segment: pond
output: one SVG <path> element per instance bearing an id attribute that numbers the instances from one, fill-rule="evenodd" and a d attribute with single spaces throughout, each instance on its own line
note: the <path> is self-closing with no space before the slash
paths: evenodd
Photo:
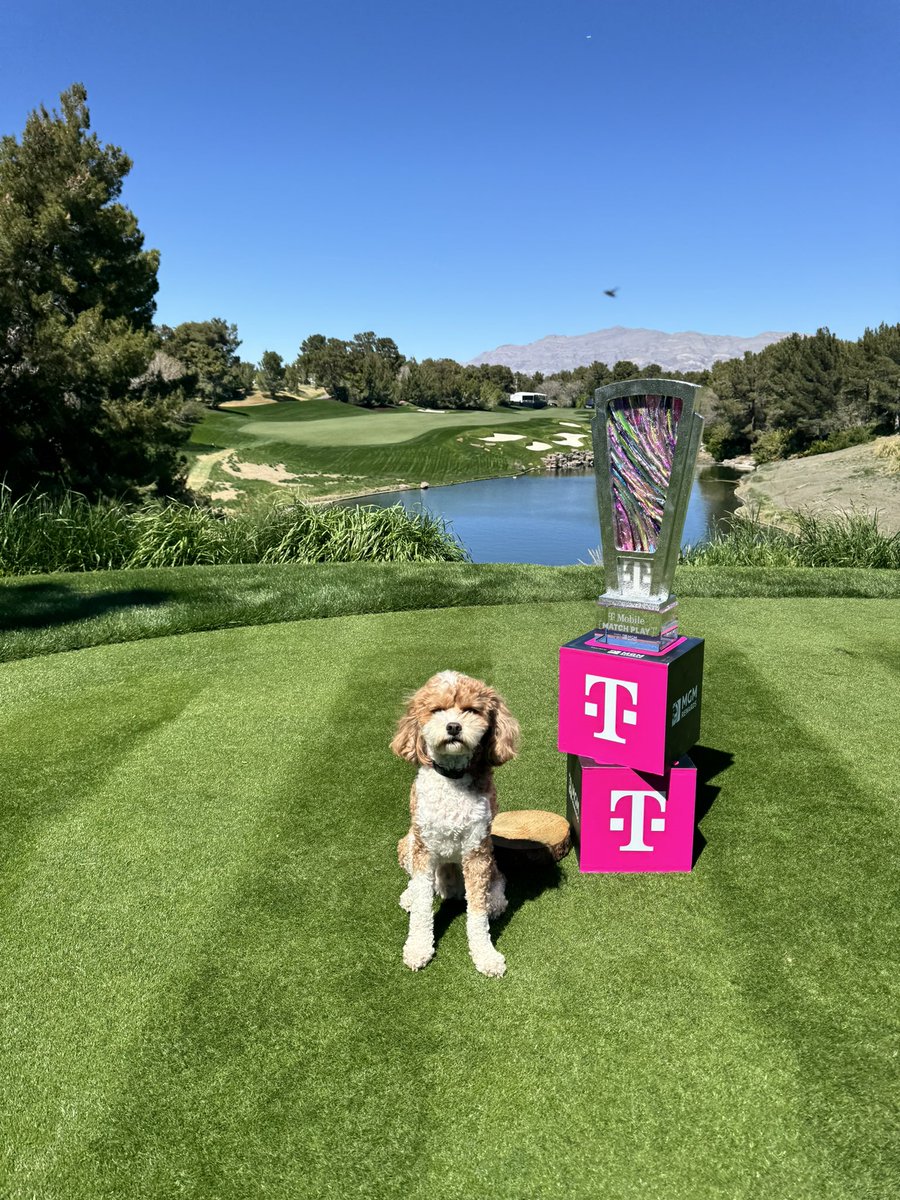
<path id="1" fill-rule="evenodd" d="M 419 490 L 384 493 L 357 498 L 351 503 L 390 506 L 398 503 L 408 510 L 422 509 L 445 519 L 476 562 L 500 562 L 566 565 L 590 561 L 590 550 L 599 548 L 600 539 L 593 472 L 576 473 L 536 474 L 497 478 Z M 695 476 L 682 541 L 686 544 L 705 540 L 723 518 L 734 511 L 739 502 L 734 495 L 739 473 L 720 466 L 702 467 Z"/>

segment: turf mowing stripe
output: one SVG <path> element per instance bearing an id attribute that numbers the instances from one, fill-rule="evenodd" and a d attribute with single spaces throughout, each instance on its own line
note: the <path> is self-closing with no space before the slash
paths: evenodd
<path id="1" fill-rule="evenodd" d="M 5 1049 L 15 1062 L 4 1098 L 17 1136 L 12 1175 L 21 1194 L 73 1196 L 92 1157 L 88 1147 L 123 1102 L 118 1092 L 158 1019 L 158 1006 L 170 1017 L 168 1001 L 183 975 L 193 977 L 193 962 L 243 873 L 267 822 L 270 791 L 293 789 L 297 764 L 283 749 L 298 728 L 319 728 L 314 715 L 325 680 L 307 675 L 302 681 L 303 703 L 272 714 L 250 743 L 244 735 L 249 715 L 237 696 L 233 710 L 220 705 L 209 676 L 217 671 L 213 647 L 198 647 L 185 667 L 178 643 L 169 643 L 163 659 L 177 678 L 192 672 L 194 696 L 175 723 L 160 724 L 148 737 L 106 763 L 106 782 L 84 803 L 45 825 L 32 851 L 25 881 L 4 913 L 5 942 L 12 966 L 5 1001 L 19 1016 Z M 81 701 L 100 724 L 108 707 L 123 703 L 135 721 L 142 721 L 141 703 L 154 701 L 157 668 L 125 700 L 121 692 L 135 665 L 96 651 L 90 668 L 106 677 Z M 262 689 L 265 673 L 250 658 L 242 664 L 242 678 Z M 228 788 L 228 761 L 242 766 L 240 792 Z M 27 1112 L 38 1099 L 42 1118 L 30 1125 L 14 1114 Z M 214 730 L 212 738 L 198 736 L 198 730 Z"/>
<path id="2" fill-rule="evenodd" d="M 706 729 L 730 728 L 736 766 L 742 773 L 743 804 L 730 812 L 718 800 L 703 827 L 723 848 L 710 882 L 722 902 L 722 943 L 736 954 L 738 986 L 758 1015 L 761 1037 L 781 1045 L 798 1066 L 798 1109 L 806 1142 L 832 1167 L 818 1194 L 885 1196 L 900 1170 L 896 1105 L 896 1052 L 900 993 L 895 982 L 894 897 L 898 863 L 894 790 L 883 753 L 891 744 L 897 677 L 878 669 L 866 673 L 837 669 L 839 650 L 849 631 L 838 604 L 820 601 L 809 604 L 806 622 L 784 621 L 783 636 L 736 652 L 730 669 L 711 655 L 707 670 Z M 729 626 L 728 606 L 723 604 L 708 627 L 712 646 Z M 771 602 L 761 604 L 757 619 L 763 628 Z M 816 652 L 807 648 L 810 630 L 816 629 Z M 760 737 L 760 714 L 768 736 Z"/>

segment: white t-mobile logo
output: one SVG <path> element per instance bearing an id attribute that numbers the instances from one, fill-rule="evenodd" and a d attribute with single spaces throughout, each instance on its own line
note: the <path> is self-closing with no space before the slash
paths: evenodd
<path id="1" fill-rule="evenodd" d="M 638 683 L 597 676 L 587 675 L 585 678 L 585 694 L 590 695 L 592 688 L 598 683 L 604 685 L 603 714 L 603 726 L 601 730 L 592 732 L 594 737 L 612 742 L 623 743 L 627 740 L 616 733 L 617 705 L 617 688 L 624 688 L 633 704 L 637 704 Z M 623 708 L 621 716 L 624 725 L 635 725 L 637 721 L 636 709 Z M 584 711 L 587 716 L 594 717 L 598 716 L 598 704 L 588 700 L 584 706 Z"/>
<path id="2" fill-rule="evenodd" d="M 666 797 L 655 791 L 622 791 L 611 791 L 610 809 L 614 814 L 619 801 L 626 798 L 631 799 L 629 842 L 619 848 L 623 851 L 650 851 L 654 848 L 644 843 L 644 827 L 645 805 L 648 800 L 654 800 L 658 805 L 661 813 L 665 813 Z M 625 817 L 612 815 L 610 819 L 610 828 L 612 832 L 625 831 Z M 659 816 L 650 819 L 650 831 L 655 832 L 665 831 L 665 817 Z"/>

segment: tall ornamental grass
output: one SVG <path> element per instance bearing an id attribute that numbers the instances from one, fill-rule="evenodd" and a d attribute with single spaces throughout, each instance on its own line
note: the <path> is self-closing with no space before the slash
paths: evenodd
<path id="1" fill-rule="evenodd" d="M 746 514 L 737 514 L 730 518 L 726 526 L 705 543 L 684 547 L 681 559 L 685 564 L 712 567 L 755 567 L 900 568 L 900 532 L 891 534 L 880 530 L 877 515 L 853 511 L 826 517 L 804 512 L 790 513 L 790 526 L 786 528 L 763 523 L 756 511 Z"/>
<path id="2" fill-rule="evenodd" d="M 0 488 L 0 576 L 67 571 L 224 564 L 349 562 L 366 561 L 468 561 L 467 552 L 441 519 L 426 513 L 411 513 L 401 507 L 315 507 L 281 499 L 272 505 L 236 515 L 172 501 L 151 500 L 138 507 L 111 500 L 92 503 L 78 493 L 55 498 L 37 492 L 14 500 L 6 488 Z"/>

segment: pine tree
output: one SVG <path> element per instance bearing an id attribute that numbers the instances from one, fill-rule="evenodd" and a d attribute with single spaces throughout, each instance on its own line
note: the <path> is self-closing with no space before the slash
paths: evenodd
<path id="1" fill-rule="evenodd" d="M 151 327 L 157 287 L 158 252 L 145 249 L 136 218 L 118 199 L 132 161 L 116 146 L 104 146 L 91 130 L 85 87 L 77 83 L 61 96 L 61 112 L 49 112 L 42 106 L 29 116 L 20 141 L 10 135 L 0 140 L 0 374 L 0 412 L 5 436 L 0 440 L 0 478 L 17 494 L 36 486 L 49 490 L 77 489 L 92 497 L 103 494 L 127 495 L 150 484 L 162 491 L 177 489 L 182 466 L 177 451 L 190 432 L 190 415 L 173 372 L 150 366 L 159 343 Z"/>
<path id="2" fill-rule="evenodd" d="M 285 369 L 281 355 L 274 351 L 268 350 L 263 353 L 259 366 L 257 376 L 257 383 L 261 390 L 275 397 L 284 386 L 285 374 Z"/>

